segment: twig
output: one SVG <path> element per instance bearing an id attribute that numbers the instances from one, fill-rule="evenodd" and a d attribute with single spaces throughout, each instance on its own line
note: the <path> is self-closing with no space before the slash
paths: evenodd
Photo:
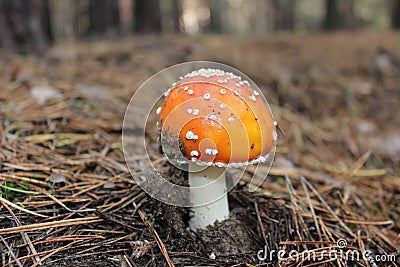
<path id="1" fill-rule="evenodd" d="M 42 258 L 42 262 L 43 261 L 47 259 L 57 253 L 79 242 L 81 242 L 81 240 L 78 240 L 74 241 L 62 247 L 60 247 L 47 254 L 47 255 Z M 36 267 L 39 263 L 36 263 L 32 265 L 32 267 Z"/>
<path id="2" fill-rule="evenodd" d="M 17 233 L 21 231 L 30 231 L 34 230 L 45 229 L 51 227 L 58 227 L 75 225 L 88 224 L 99 222 L 103 222 L 103 219 L 99 219 L 98 217 L 89 217 L 85 218 L 79 218 L 66 220 L 51 222 L 41 223 L 26 225 L 18 227 L 7 228 L 5 229 L 0 229 L 0 234 L 6 234 Z"/>
<path id="3" fill-rule="evenodd" d="M 347 232 L 354 238 L 356 238 L 356 236 L 344 222 L 339 218 L 328 204 L 322 197 L 316 189 L 304 178 L 304 181 L 307 185 L 320 200 L 327 209 L 329 210 L 332 215 Z"/>
<path id="4" fill-rule="evenodd" d="M 265 234 L 264 228 L 261 220 L 260 211 L 258 208 L 257 200 L 254 200 L 254 208 L 256 212 L 257 217 L 258 225 L 260 229 L 261 234 L 264 240 L 264 243 L 267 244 L 268 244 L 268 240 L 266 235 Z"/>
<path id="5" fill-rule="evenodd" d="M 19 206 L 5 199 L 0 196 L 0 202 L 4 205 L 6 204 L 14 208 L 26 213 L 40 217 L 44 218 L 48 218 L 50 217 L 45 215 L 39 214 L 37 213 L 26 209 Z"/>
<path id="6" fill-rule="evenodd" d="M 136 263 L 135 265 L 134 263 L 129 257 L 126 253 L 125 251 L 124 258 L 126 263 L 127 263 L 129 267 L 136 267 Z"/>
<path id="7" fill-rule="evenodd" d="M 305 179 L 302 175 L 300 179 L 304 191 L 306 195 L 307 199 L 310 209 L 314 222 L 318 235 L 320 240 L 322 240 L 322 237 L 319 225 L 317 221 L 317 218 L 314 210 L 314 206 L 313 205 L 310 197 L 309 192 L 304 182 Z"/>
<path id="8" fill-rule="evenodd" d="M 4 238 L 0 235 L 0 238 L 4 244 L 11 256 L 19 267 L 23 267 L 23 266 L 20 261 L 15 255 L 12 249 L 8 244 Z"/>
<path id="9" fill-rule="evenodd" d="M 21 231 L 22 238 L 23 238 L 26 244 L 28 244 L 28 246 L 32 254 L 37 254 L 37 252 L 29 237 L 27 233 L 23 231 Z M 22 225 L 18 218 L 17 218 L 13 212 L 8 206 L 7 204 L 3 203 L 4 207 L 7 209 L 14 219 L 17 225 L 21 227 Z M 37 263 L 41 264 L 41 260 L 39 256 L 35 256 L 33 257 L 32 257 L 34 264 L 36 260 L 36 264 Z"/>
<path id="10" fill-rule="evenodd" d="M 175 267 L 175 266 L 169 257 L 168 253 L 164 244 L 160 238 L 157 232 L 147 220 L 145 216 L 139 208 L 137 211 L 137 212 L 145 225 L 147 226 L 152 233 L 153 237 L 155 240 L 159 248 L 165 259 L 166 260 L 169 267 Z M 132 203 L 135 209 L 137 208 L 136 203 L 132 202 L 134 203 Z"/>
<path id="11" fill-rule="evenodd" d="M 102 218 L 106 220 L 122 226 L 123 228 L 128 229 L 132 231 L 134 231 L 138 229 L 134 227 L 123 222 L 119 220 L 107 213 L 99 210 L 97 210 L 94 212 Z"/>
<path id="12" fill-rule="evenodd" d="M 263 237 L 263 238 L 266 246 L 268 243 L 268 242 L 265 232 L 262 222 L 260 214 L 258 207 L 257 201 L 255 199 L 254 201 L 254 205 L 257 217 L 258 222 L 262 237 Z"/>
<path id="13" fill-rule="evenodd" d="M 365 255 L 366 256 L 365 247 L 364 243 L 361 238 L 361 231 L 360 229 L 357 233 L 357 238 L 358 244 L 362 253 L 362 255 Z M 363 257 L 362 257 L 367 266 L 371 266 L 369 262 L 366 257 Z"/>

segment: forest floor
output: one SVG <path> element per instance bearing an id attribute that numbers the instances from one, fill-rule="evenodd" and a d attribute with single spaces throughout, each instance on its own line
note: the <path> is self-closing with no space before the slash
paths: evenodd
<path id="1" fill-rule="evenodd" d="M 67 42 L 56 45 L 41 55 L 21 55 L 0 49 L 0 262 L 5 266 L 153 266 L 300 266 L 397 266 L 400 258 L 400 55 L 400 32 L 349 32 L 330 34 L 285 34 L 256 37 L 206 36 L 191 38 L 183 36 L 135 37 L 109 42 Z M 270 103 L 273 113 L 286 135 L 279 134 L 275 159 L 268 179 L 254 194 L 247 191 L 249 171 L 229 195 L 231 219 L 208 229 L 194 233 L 187 229 L 188 210 L 162 204 L 146 195 L 136 184 L 126 166 L 122 150 L 121 133 L 124 113 L 130 98 L 145 79 L 167 66 L 191 60 L 212 60 L 228 64 L 246 73 L 261 89 Z M 156 136 L 150 137 L 150 156 L 163 174 L 181 179 L 186 174 L 174 170 L 157 150 Z M 139 161 L 133 171 L 138 176 L 146 176 L 147 163 Z M 368 257 L 345 257 L 345 252 L 370 253 Z M 316 254 L 316 258 L 304 259 L 306 251 Z M 279 249 L 287 252 L 278 257 Z"/>

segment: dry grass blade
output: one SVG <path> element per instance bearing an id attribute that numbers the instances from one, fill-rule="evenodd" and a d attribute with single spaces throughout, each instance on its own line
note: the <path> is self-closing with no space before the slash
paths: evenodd
<path id="1" fill-rule="evenodd" d="M 314 187 L 304 178 L 303 180 L 307 185 L 319 199 L 322 203 L 329 211 L 331 214 L 346 231 L 354 238 L 356 238 L 356 236 L 350 228 L 339 218 L 328 204 L 322 197 Z"/>
<path id="2" fill-rule="evenodd" d="M 362 240 L 361 235 L 361 231 L 358 231 L 357 234 L 357 241 L 361 251 L 364 254 L 362 255 L 366 255 L 365 245 L 363 241 Z M 365 257 L 363 257 L 364 263 L 365 261 L 366 266 L 371 267 L 371 266 L 367 258 Z M 376 267 L 375 265 L 374 267 Z"/>
<path id="3" fill-rule="evenodd" d="M 56 134 L 43 134 L 33 135 L 27 136 L 23 138 L 25 141 L 33 143 L 33 144 L 42 143 L 49 140 L 58 139 L 68 139 L 72 141 L 73 143 L 84 140 L 90 140 L 94 139 L 95 140 L 99 139 L 99 135 L 95 134 L 84 134 L 64 133 L 58 133 Z"/>
<path id="4" fill-rule="evenodd" d="M 134 262 L 132 262 L 128 255 L 125 254 L 124 257 L 125 261 L 128 266 L 129 267 L 134 267 Z"/>
<path id="5" fill-rule="evenodd" d="M 351 219 L 346 219 L 346 222 L 351 224 L 364 225 L 365 225 L 386 226 L 391 225 L 394 223 L 393 220 L 381 221 L 363 221 Z M 333 218 L 329 218 L 320 216 L 317 217 L 321 220 L 333 222 L 338 222 L 337 219 Z M 301 216 L 311 218 L 315 218 L 311 215 L 306 213 L 302 213 Z"/>
<path id="6" fill-rule="evenodd" d="M 259 226 L 260 231 L 263 239 L 266 245 L 267 243 L 268 245 L 267 235 L 266 235 L 264 227 L 261 219 L 260 212 L 258 208 L 258 205 L 256 199 L 254 202 L 255 211 L 257 216 L 257 219 Z"/>
<path id="7" fill-rule="evenodd" d="M 31 240 L 26 232 L 20 231 L 22 232 L 20 232 L 25 243 L 28 244 L 29 248 L 31 253 L 35 255 L 37 254 L 37 252 Z M 14 219 L 14 220 L 18 226 L 22 226 L 20 221 L 19 220 L 15 215 L 13 211 L 6 205 L 8 204 L 3 203 L 4 207 L 7 209 Z M 41 260 L 39 256 L 34 256 L 33 259 L 34 264 L 37 263 L 41 264 L 42 261 Z"/>
<path id="8" fill-rule="evenodd" d="M 0 201 L 3 205 L 6 204 L 14 208 L 26 213 L 36 216 L 44 218 L 48 218 L 50 217 L 45 215 L 39 214 L 37 213 L 26 209 L 19 206 L 7 200 L 0 196 Z"/>
<path id="9" fill-rule="evenodd" d="M 75 241 L 74 241 L 64 246 L 58 248 L 50 252 L 42 258 L 43 261 L 57 253 L 59 253 L 59 252 L 68 248 L 81 241 L 79 240 Z M 40 264 L 38 263 L 36 263 L 31 266 L 34 267 L 35 267 Z"/>
<path id="10" fill-rule="evenodd" d="M 62 207 L 71 212 L 90 212 L 95 211 L 95 209 L 77 210 L 73 210 L 69 208 L 61 201 L 51 194 L 44 190 L 36 186 L 31 185 L 29 186 L 33 188 L 37 191 L 53 200 L 54 202 L 58 204 Z"/>
<path id="11" fill-rule="evenodd" d="M 5 229 L 0 229 L 0 234 L 6 234 L 17 233 L 23 231 L 31 231 L 49 228 L 50 227 L 60 227 L 76 225 L 90 224 L 98 222 L 102 222 L 104 220 L 97 218 L 99 217 L 86 217 L 88 218 L 83 218 L 71 219 L 59 221 L 40 223 L 33 224 L 16 227 L 7 228 Z"/>
<path id="12" fill-rule="evenodd" d="M 7 249 L 11 256 L 14 260 L 16 264 L 20 267 L 24 267 L 23 266 L 19 259 L 17 258 L 12 249 L 8 244 L 4 238 L 0 235 L 0 238 L 3 243 Z"/>
<path id="13" fill-rule="evenodd" d="M 303 189 L 306 194 L 307 200 L 314 222 L 320 240 L 322 240 L 322 237 L 319 224 L 315 213 L 314 207 L 311 200 L 308 189 L 307 188 L 304 181 L 305 179 L 302 175 L 301 180 L 301 182 Z"/>

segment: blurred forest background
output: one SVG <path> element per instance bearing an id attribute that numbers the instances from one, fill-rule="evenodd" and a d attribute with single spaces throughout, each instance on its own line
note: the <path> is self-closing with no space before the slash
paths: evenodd
<path id="1" fill-rule="evenodd" d="M 158 34 L 179 33 L 195 35 L 204 33 L 219 34 L 266 34 L 280 31 L 299 32 L 343 30 L 357 30 L 370 28 L 379 29 L 400 28 L 400 0 L 279 0 L 96 0 L 72 0 L 68 1 L 48 0 L 0 0 L 0 46 L 23 52 L 28 51 L 41 50 L 50 44 L 64 39 L 112 39 L 132 34 Z"/>

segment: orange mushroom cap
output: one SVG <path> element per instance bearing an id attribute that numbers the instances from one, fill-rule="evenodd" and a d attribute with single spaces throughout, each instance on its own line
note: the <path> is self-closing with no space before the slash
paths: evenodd
<path id="1" fill-rule="evenodd" d="M 260 162 L 265 162 L 268 154 L 273 148 L 276 138 L 276 130 L 272 115 L 267 105 L 260 97 L 260 91 L 251 88 L 249 81 L 242 81 L 241 77 L 215 69 L 200 69 L 184 76 L 174 86 L 165 93 L 166 97 L 161 107 L 157 110 L 158 116 L 158 125 L 162 136 L 168 139 L 178 139 L 180 151 L 185 158 L 202 165 L 212 165 L 220 167 L 240 166 Z"/>

